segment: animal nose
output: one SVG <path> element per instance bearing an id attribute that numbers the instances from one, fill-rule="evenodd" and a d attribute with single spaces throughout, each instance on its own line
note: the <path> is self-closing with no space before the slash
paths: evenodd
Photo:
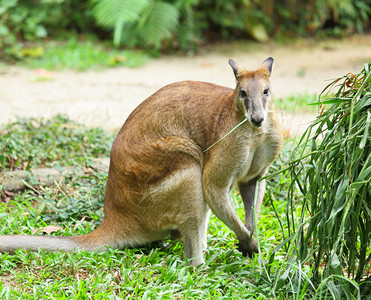
<path id="1" fill-rule="evenodd" d="M 253 125 L 253 126 L 257 127 L 261 127 L 264 121 L 264 117 L 259 115 L 257 116 L 252 116 L 251 121 Z"/>

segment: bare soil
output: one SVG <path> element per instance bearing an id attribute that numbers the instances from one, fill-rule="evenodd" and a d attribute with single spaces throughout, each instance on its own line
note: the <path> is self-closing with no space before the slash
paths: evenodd
<path id="1" fill-rule="evenodd" d="M 251 44 L 219 45 L 194 57 L 182 56 L 166 56 L 152 60 L 144 66 L 138 69 L 116 68 L 98 71 L 77 72 L 71 71 L 55 71 L 51 73 L 52 80 L 44 81 L 32 81 L 36 70 L 4 66 L 0 67 L 0 125 L 16 120 L 16 116 L 25 117 L 50 117 L 57 114 L 64 114 L 75 120 L 90 126 L 99 126 L 113 131 L 120 127 L 133 109 L 142 101 L 161 87 L 172 82 L 183 80 L 197 80 L 211 82 L 225 86 L 234 87 L 234 77 L 231 69 L 227 62 L 230 57 L 248 69 L 256 69 L 269 56 L 275 57 L 275 65 L 272 77 L 273 92 L 277 101 L 288 95 L 319 94 L 328 83 L 327 80 L 339 77 L 348 73 L 361 71 L 364 63 L 371 61 L 371 35 L 366 36 L 356 36 L 340 40 L 330 40 L 319 42 L 303 41 L 286 45 L 268 44 L 259 46 Z M 285 129 L 291 130 L 291 134 L 301 133 L 305 128 L 307 123 L 314 118 L 313 114 L 281 112 Z"/>

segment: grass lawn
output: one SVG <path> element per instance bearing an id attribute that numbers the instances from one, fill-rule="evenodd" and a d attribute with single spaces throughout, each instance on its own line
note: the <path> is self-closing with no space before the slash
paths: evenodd
<path id="1" fill-rule="evenodd" d="M 285 197 L 287 193 L 287 178 L 281 174 L 271 179 L 257 230 L 261 252 L 252 259 L 245 258 L 237 250 L 237 241 L 233 232 L 213 215 L 210 221 L 208 235 L 208 249 L 205 255 L 206 264 L 198 268 L 188 267 L 183 257 L 183 245 L 181 241 L 166 240 L 136 249 L 114 250 L 103 253 L 76 252 L 72 253 L 27 252 L 20 250 L 14 255 L 0 254 L 0 299 L 183 299 L 255 299 L 299 297 L 304 280 L 290 287 L 282 277 L 285 269 L 284 252 L 278 251 L 270 263 L 269 258 L 273 250 L 285 239 L 286 218 Z M 41 120 L 25 119 L 1 128 L 0 153 L 0 167 L 2 171 L 19 168 L 24 169 L 40 166 L 54 166 L 75 165 L 74 176 L 51 187 L 36 187 L 15 195 L 3 194 L 0 206 L 0 234 L 32 234 L 35 229 L 40 231 L 48 225 L 56 225 L 57 230 L 51 235 L 74 235 L 88 233 L 98 226 L 103 216 L 104 191 L 107 174 L 94 172 L 89 166 L 89 158 L 99 156 L 108 156 L 114 136 L 100 129 L 88 129 L 65 118 L 58 116 L 51 120 Z M 280 157 L 272 168 L 276 170 L 287 161 L 294 143 L 287 141 Z M 233 190 L 232 197 L 242 219 L 244 206 L 237 192 Z M 304 266 L 301 271 L 304 279 L 309 271 L 309 267 Z"/>

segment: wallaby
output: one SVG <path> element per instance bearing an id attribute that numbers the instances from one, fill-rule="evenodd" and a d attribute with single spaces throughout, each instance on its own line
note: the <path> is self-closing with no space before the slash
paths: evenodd
<path id="1" fill-rule="evenodd" d="M 239 241 L 239 250 L 245 255 L 252 256 L 257 250 L 257 242 L 251 235 L 253 205 L 257 217 L 265 190 L 265 181 L 260 179 L 266 175 L 268 168 L 278 155 L 282 144 L 282 131 L 276 118 L 271 97 L 270 77 L 274 61 L 270 56 L 257 71 L 247 71 L 232 60 L 228 60 L 237 81 L 235 90 L 205 82 L 188 81 L 173 83 L 162 88 L 143 102 L 131 113 L 115 139 L 111 152 L 105 199 L 104 218 L 100 226 L 90 234 L 79 236 L 0 236 L 0 252 L 13 252 L 20 248 L 33 250 L 37 249 L 71 251 L 78 249 L 89 251 L 136 246 L 161 239 L 174 231 L 180 233 L 184 242 L 184 253 L 192 266 L 204 263 L 203 252 L 206 246 L 207 230 L 210 210 L 236 234 Z M 230 199 L 230 191 L 233 185 L 238 186 L 245 207 L 245 226 L 239 218 Z"/>

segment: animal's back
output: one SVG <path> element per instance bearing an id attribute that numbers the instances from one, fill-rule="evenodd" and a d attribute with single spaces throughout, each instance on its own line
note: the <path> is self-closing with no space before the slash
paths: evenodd
<path id="1" fill-rule="evenodd" d="M 148 98 L 137 107 L 127 119 L 119 135 L 125 136 L 125 143 L 129 143 L 137 141 L 140 143 L 145 139 L 150 139 L 172 135 L 187 136 L 195 140 L 200 147 L 204 148 L 209 141 L 209 135 L 216 131 L 216 126 L 221 122 L 224 113 L 230 113 L 230 106 L 233 105 L 233 96 L 234 90 L 229 88 L 210 83 L 194 81 L 182 81 L 165 86 Z"/>

